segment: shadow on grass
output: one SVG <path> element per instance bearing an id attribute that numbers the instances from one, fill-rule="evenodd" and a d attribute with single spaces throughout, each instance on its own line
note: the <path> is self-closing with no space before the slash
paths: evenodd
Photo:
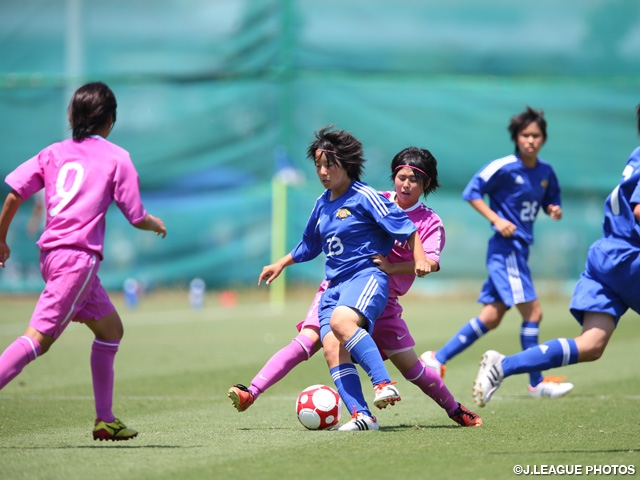
<path id="1" fill-rule="evenodd" d="M 532 451 L 526 452 L 531 455 L 538 454 L 578 453 L 584 453 L 588 454 L 593 453 L 639 453 L 640 451 L 636 448 L 630 448 L 632 449 L 627 449 L 589 450 L 565 450 L 543 451 Z M 505 455 L 511 454 L 518 455 L 522 455 L 522 451 L 515 451 L 511 452 L 507 451 L 503 451 L 497 452 L 486 452 L 487 454 L 494 455 Z"/>
<path id="2" fill-rule="evenodd" d="M 186 449 L 201 448 L 204 446 L 198 445 L 190 446 L 168 445 L 123 445 L 119 444 L 113 445 L 101 445 L 84 445 L 76 446 L 72 445 L 62 446 L 14 446 L 0 447 L 0 450 L 45 450 L 68 449 Z"/>
<path id="3" fill-rule="evenodd" d="M 405 425 L 405 424 L 389 426 L 381 426 L 379 431 L 391 432 L 413 430 L 422 430 L 445 429 L 456 429 L 465 428 L 453 423 L 450 425 Z"/>

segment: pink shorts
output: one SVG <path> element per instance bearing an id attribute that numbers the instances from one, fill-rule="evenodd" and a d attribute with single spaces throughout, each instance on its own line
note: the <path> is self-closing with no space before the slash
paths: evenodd
<path id="1" fill-rule="evenodd" d="M 320 327 L 318 315 L 318 309 L 319 305 L 322 295 L 329 285 L 329 283 L 327 280 L 323 280 L 319 286 L 318 290 L 308 310 L 304 320 L 296 325 L 297 329 L 299 333 L 303 328 L 311 328 L 319 331 Z"/>
<path id="2" fill-rule="evenodd" d="M 53 337 L 57 339 L 68 325 L 70 321 L 84 321 L 92 319 L 100 319 L 115 311 L 115 307 L 110 300 L 97 275 L 100 261 L 96 254 L 80 249 L 68 247 L 41 252 L 40 265 L 43 278 L 46 284 L 44 290 L 40 296 L 30 322 L 30 326 L 42 333 Z"/>
<path id="3" fill-rule="evenodd" d="M 384 361 L 388 358 L 386 354 L 398 353 L 403 351 L 407 351 L 415 346 L 415 341 L 411 335 L 408 327 L 406 323 L 402 318 L 402 308 L 398 302 L 397 298 L 389 298 L 386 308 L 375 323 L 373 334 L 371 336 L 377 345 Z"/>
<path id="4" fill-rule="evenodd" d="M 398 298 L 389 298 L 387 305 L 380 317 L 376 320 L 372 337 L 376 343 L 384 361 L 388 358 L 385 352 L 391 354 L 409 350 L 415 346 L 415 341 L 409 331 L 407 324 L 401 317 L 403 309 L 398 302 Z M 305 328 L 311 328 L 319 330 L 318 308 L 320 301 L 322 295 L 330 283 L 325 280 L 321 284 L 303 321 L 297 324 L 298 332 Z"/>

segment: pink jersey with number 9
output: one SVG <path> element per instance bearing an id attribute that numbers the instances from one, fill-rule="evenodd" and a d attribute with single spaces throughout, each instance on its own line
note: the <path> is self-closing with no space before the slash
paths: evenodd
<path id="1" fill-rule="evenodd" d="M 46 224 L 45 230 L 36 244 L 44 251 L 63 246 L 76 247 L 94 252 L 102 259 L 105 230 L 105 214 L 113 200 L 131 224 L 144 220 L 146 212 L 140 198 L 138 175 L 127 151 L 99 136 L 92 136 L 80 142 L 69 139 L 49 146 L 17 168 L 6 177 L 5 182 L 25 200 L 41 189 L 45 189 Z"/>

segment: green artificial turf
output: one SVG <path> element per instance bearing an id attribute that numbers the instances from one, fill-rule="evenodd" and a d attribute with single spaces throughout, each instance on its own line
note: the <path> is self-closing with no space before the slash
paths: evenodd
<path id="1" fill-rule="evenodd" d="M 125 324 L 125 336 L 116 359 L 115 414 L 129 426 L 140 431 L 138 438 L 125 442 L 93 442 L 91 435 L 94 416 L 89 359 L 92 337 L 87 327 L 73 323 L 48 353 L 31 364 L 0 392 L 0 479 L 200 479 L 361 478 L 514 479 L 513 466 L 575 466 L 610 465 L 640 465 L 640 376 L 637 369 L 637 353 L 640 348 L 640 318 L 634 312 L 624 316 L 601 361 L 567 367 L 547 373 L 567 375 L 576 388 L 570 395 L 556 400 L 529 398 L 526 375 L 508 378 L 485 409 L 474 406 L 471 391 L 481 353 L 490 348 L 509 354 L 519 351 L 520 319 L 516 311 L 509 312 L 500 327 L 449 362 L 445 383 L 460 402 L 481 415 L 485 424 L 479 428 L 458 428 L 433 401 L 403 378 L 389 363 L 388 367 L 404 398 L 401 402 L 378 413 L 380 432 L 307 431 L 297 421 L 293 405 L 299 392 L 310 384 L 333 384 L 321 354 L 310 359 L 260 397 L 247 412 L 236 413 L 225 393 L 233 383 L 249 384 L 264 362 L 296 334 L 294 325 L 303 318 L 314 291 L 293 291 L 283 309 L 271 308 L 264 290 L 239 293 L 236 307 L 224 308 L 214 293 L 209 294 L 204 310 L 190 311 L 185 291 L 163 292 L 146 295 L 134 311 L 124 307 L 118 295 L 113 296 Z M 404 313 L 417 343 L 416 352 L 438 348 L 480 310 L 473 295 L 456 297 L 406 297 Z M 36 298 L 0 297 L 0 351 L 25 331 Z M 541 298 L 544 313 L 540 341 L 558 337 L 575 337 L 581 329 L 567 311 L 568 298 Z M 368 379 L 361 371 L 365 396 L 374 398 Z"/>

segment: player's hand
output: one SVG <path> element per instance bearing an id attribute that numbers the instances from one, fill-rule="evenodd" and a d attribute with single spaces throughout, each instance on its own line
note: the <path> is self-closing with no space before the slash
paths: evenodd
<path id="1" fill-rule="evenodd" d="M 494 226 L 501 235 L 506 238 L 511 238 L 514 234 L 517 228 L 514 224 L 507 220 L 502 218 L 500 218 L 494 222 Z"/>
<path id="2" fill-rule="evenodd" d="M 5 263 L 10 257 L 10 249 L 6 242 L 0 242 L 0 267 L 4 268 L 5 267 Z"/>
<path id="3" fill-rule="evenodd" d="M 431 265 L 425 260 L 415 261 L 415 275 L 421 278 L 430 273 L 431 273 Z"/>
<path id="4" fill-rule="evenodd" d="M 273 280 L 279 276 L 283 268 L 277 264 L 272 264 L 264 267 L 258 279 L 258 285 L 262 285 L 261 284 L 263 280 L 264 280 L 268 286 Z"/>
<path id="5" fill-rule="evenodd" d="M 560 206 L 556 205 L 549 205 L 547 209 L 547 212 L 552 219 L 555 220 L 560 220 L 562 217 L 562 209 Z"/>
<path id="6" fill-rule="evenodd" d="M 154 216 L 150 215 L 149 216 L 152 221 L 153 221 L 154 225 L 153 231 L 157 234 L 155 235 L 161 235 L 163 239 L 167 236 L 167 232 L 166 228 L 162 220 Z"/>
<path id="7" fill-rule="evenodd" d="M 376 254 L 371 257 L 374 264 L 382 271 L 388 274 L 390 273 L 390 262 L 387 261 L 386 257 L 380 254 Z"/>

